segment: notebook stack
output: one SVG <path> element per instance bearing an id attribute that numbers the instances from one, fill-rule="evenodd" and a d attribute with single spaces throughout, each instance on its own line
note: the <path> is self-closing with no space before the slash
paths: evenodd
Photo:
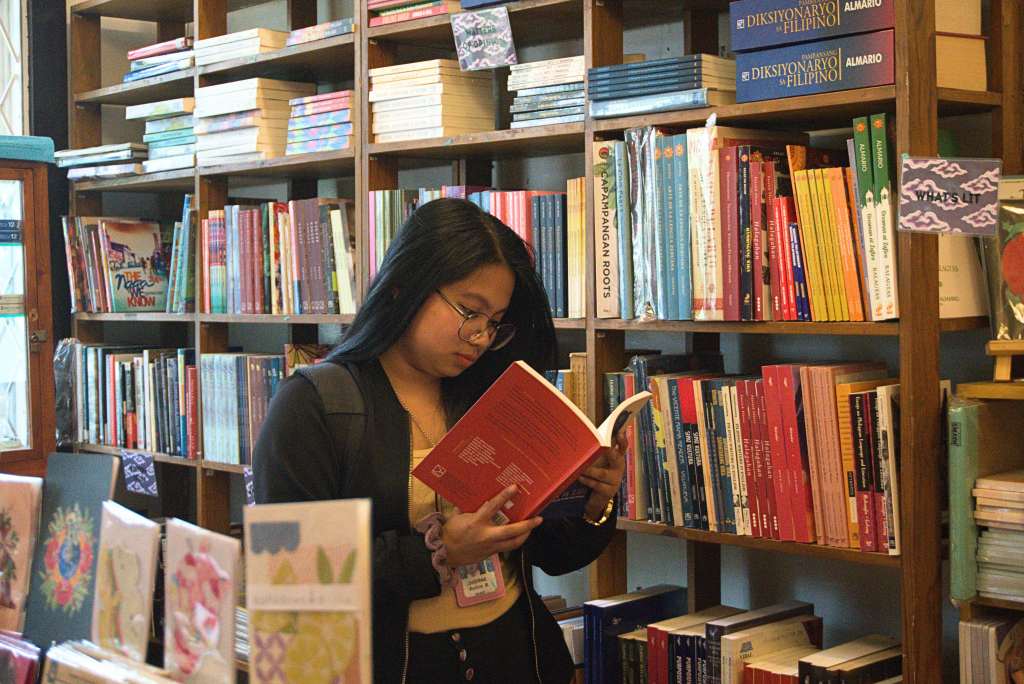
<path id="1" fill-rule="evenodd" d="M 591 68 L 588 75 L 588 95 L 591 117 L 601 118 L 697 108 L 735 102 L 736 61 L 705 54 L 699 54 L 648 61 Z"/>
<path id="2" fill-rule="evenodd" d="M 978 563 L 977 586 L 979 594 L 984 597 L 1017 602 L 1024 602 L 1024 469 L 985 476 L 977 479 L 972 493 L 976 502 L 974 516 L 978 525 L 988 527 L 981 531 L 978 541 L 977 559 Z"/>
<path id="3" fill-rule="evenodd" d="M 302 44 L 352 33 L 355 27 L 352 17 L 323 23 L 310 27 L 302 28 L 291 31 L 286 41 L 286 46 Z"/>
<path id="4" fill-rule="evenodd" d="M 350 148 L 352 132 L 351 109 L 352 90 L 346 90 L 293 99 L 289 103 L 291 107 L 288 125 L 286 154 L 290 155 L 314 152 L 335 151 Z"/>
<path id="5" fill-rule="evenodd" d="M 157 76 L 162 76 L 190 69 L 194 63 L 191 37 L 183 37 L 128 51 L 129 71 L 124 75 L 123 82 L 127 83 Z"/>
<path id="6" fill-rule="evenodd" d="M 142 163 L 143 173 L 152 173 L 177 169 L 191 168 L 195 166 L 195 144 L 196 140 L 193 122 L 194 98 L 187 97 L 126 107 L 125 116 L 127 120 L 145 120 L 145 131 L 143 139 L 149 148 L 148 160 Z"/>
<path id="7" fill-rule="evenodd" d="M 202 66 L 233 59 L 279 50 L 285 46 L 289 37 L 289 33 L 260 28 L 248 30 L 196 41 L 194 46 L 196 66 Z"/>
<path id="8" fill-rule="evenodd" d="M 583 55 L 566 58 L 512 65 L 507 86 L 509 91 L 517 93 L 510 109 L 512 116 L 511 128 L 522 128 L 543 125 L 579 122 L 584 120 L 584 84 L 585 67 Z"/>
<path id="9" fill-rule="evenodd" d="M 369 22 L 370 27 L 380 26 L 412 20 L 458 12 L 461 8 L 459 0 L 368 0 L 367 7 L 370 15 Z"/>
<path id="10" fill-rule="evenodd" d="M 58 168 L 68 168 L 68 180 L 74 180 L 123 177 L 143 173 L 142 161 L 147 158 L 146 145 L 135 143 L 121 143 L 95 147 L 57 151 L 54 155 Z"/>
<path id="11" fill-rule="evenodd" d="M 195 125 L 197 140 L 197 160 L 200 165 L 244 163 L 284 156 L 286 150 L 288 122 L 290 115 L 290 100 L 314 95 L 317 87 L 313 84 L 260 78 L 254 78 L 202 88 L 196 90 Z"/>
<path id="12" fill-rule="evenodd" d="M 491 77 L 488 72 L 462 72 L 456 60 L 438 59 L 370 70 L 371 131 L 375 142 L 380 143 L 439 137 L 494 130 L 494 102 Z"/>

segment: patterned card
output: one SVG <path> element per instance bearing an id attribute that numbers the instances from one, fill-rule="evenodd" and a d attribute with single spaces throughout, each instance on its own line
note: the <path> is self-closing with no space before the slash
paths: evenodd
<path id="1" fill-rule="evenodd" d="M 903 157 L 901 167 L 900 188 L 899 229 L 905 231 L 935 233 L 958 233 L 977 236 L 990 236 L 995 234 L 998 223 L 998 191 L 1002 161 L 996 159 L 933 158 Z"/>
<path id="2" fill-rule="evenodd" d="M 491 69 L 518 63 L 507 7 L 503 7 L 453 14 L 450 19 L 459 60 L 460 68 L 464 71 Z"/>
<path id="3" fill-rule="evenodd" d="M 84 453 L 54 453 L 49 455 L 44 485 L 40 534 L 33 558 L 33 585 L 27 601 L 25 631 L 26 638 L 38 644 L 89 638 L 90 634 L 102 503 L 112 498 L 119 468 L 119 459 L 112 455 Z"/>
<path id="4" fill-rule="evenodd" d="M 154 462 L 151 454 L 122 450 L 121 454 L 123 463 L 125 486 L 128 492 L 155 497 L 159 496 Z"/>
<path id="5" fill-rule="evenodd" d="M 238 540 L 200 528 L 177 519 L 171 519 L 166 525 L 164 666 L 179 681 L 206 684 L 235 681 L 234 649 L 235 615 L 240 574 L 241 545 Z"/>
<path id="6" fill-rule="evenodd" d="M 0 474 L 0 629 L 21 633 L 24 626 L 25 604 L 31 582 L 31 564 L 39 528 L 42 482 L 40 478 Z"/>
<path id="7" fill-rule="evenodd" d="M 370 501 L 353 499 L 348 500 L 250 506 L 243 509 L 246 544 L 246 601 L 249 612 L 250 659 L 249 671 L 252 684 L 329 684 L 337 682 L 369 684 L 372 680 L 371 641 L 370 566 L 371 562 Z"/>
<path id="8" fill-rule="evenodd" d="M 135 513 L 112 501 L 103 502 L 100 532 L 100 543 L 96 577 L 95 600 L 93 606 L 91 638 L 94 643 L 138 662 L 145 660 L 150 629 L 160 531 L 159 524 Z"/>

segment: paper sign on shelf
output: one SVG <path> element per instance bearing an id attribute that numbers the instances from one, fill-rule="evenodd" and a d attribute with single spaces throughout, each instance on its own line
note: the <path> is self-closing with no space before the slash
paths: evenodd
<path id="1" fill-rule="evenodd" d="M 998 191 L 1002 163 L 999 159 L 931 158 L 903 156 L 901 165 L 900 184 L 899 229 L 905 231 L 931 233 L 949 233 L 973 236 L 994 236 L 998 223 Z"/>
<path id="2" fill-rule="evenodd" d="M 452 15 L 450 20 L 461 70 L 470 71 L 489 69 L 518 64 L 517 56 L 507 7 L 502 6 L 473 12 L 464 12 Z"/>

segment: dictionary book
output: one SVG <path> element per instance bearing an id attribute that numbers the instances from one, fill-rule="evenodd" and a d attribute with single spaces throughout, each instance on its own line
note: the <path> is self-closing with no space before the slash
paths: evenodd
<path id="1" fill-rule="evenodd" d="M 894 0 L 741 0 L 730 4 L 731 49 L 736 53 L 776 46 L 813 41 L 894 27 Z"/>

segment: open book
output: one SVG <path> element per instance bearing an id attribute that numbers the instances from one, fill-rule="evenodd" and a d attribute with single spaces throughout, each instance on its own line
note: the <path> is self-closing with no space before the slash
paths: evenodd
<path id="1" fill-rule="evenodd" d="M 519 521 L 536 515 L 575 483 L 581 472 L 597 459 L 603 448 L 612 446 L 617 432 L 650 400 L 650 392 L 640 392 L 621 403 L 599 427 L 595 427 L 586 415 L 542 376 L 521 360 L 511 365 L 451 429 L 422 463 L 413 470 L 413 475 L 464 512 L 473 512 L 512 483 L 518 485 L 519 492 L 506 504 L 503 514 L 510 521 Z"/>

